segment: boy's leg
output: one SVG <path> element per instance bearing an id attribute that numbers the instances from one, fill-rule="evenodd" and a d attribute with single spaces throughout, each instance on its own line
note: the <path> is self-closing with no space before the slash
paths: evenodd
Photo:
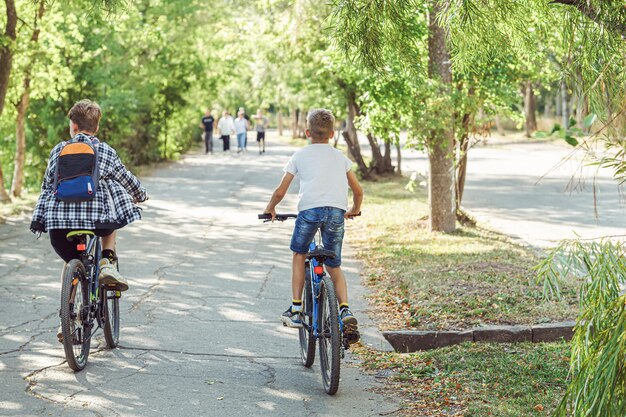
<path id="1" fill-rule="evenodd" d="M 306 254 L 293 253 L 292 268 L 292 296 L 293 300 L 301 300 L 303 290 L 304 286 L 305 276 L 305 266 Z"/>
<path id="2" fill-rule="evenodd" d="M 340 305 L 348 305 L 348 291 L 345 276 L 340 266 L 336 267 L 332 267 L 327 265 L 326 268 L 330 275 L 334 285 L 338 301 Z"/>
<path id="3" fill-rule="evenodd" d="M 102 249 L 103 251 L 109 249 L 107 250 L 115 251 L 116 232 L 114 230 L 112 233 L 107 236 L 103 236 L 101 239 L 102 243 Z"/>
<path id="4" fill-rule="evenodd" d="M 109 231 L 100 231 L 101 229 L 95 232 L 101 237 L 102 249 L 102 259 L 100 262 L 100 269 L 99 282 L 103 285 L 112 287 L 120 291 L 126 291 L 128 288 L 128 282 L 119 272 L 115 263 L 117 257 L 115 252 L 116 234 L 114 230 L 109 233 Z"/>

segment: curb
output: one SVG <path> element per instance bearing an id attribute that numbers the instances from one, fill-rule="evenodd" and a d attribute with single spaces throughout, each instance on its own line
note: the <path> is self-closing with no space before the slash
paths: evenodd
<path id="1" fill-rule="evenodd" d="M 530 326 L 521 325 L 507 326 L 486 326 L 463 331 L 414 331 L 408 330 L 383 332 L 383 335 L 392 346 L 396 352 L 405 353 L 428 350 L 455 345 L 466 342 L 518 343 L 523 342 L 544 343 L 542 342 L 568 341 L 572 338 L 576 321 L 571 321 L 557 323 L 541 324 Z"/>

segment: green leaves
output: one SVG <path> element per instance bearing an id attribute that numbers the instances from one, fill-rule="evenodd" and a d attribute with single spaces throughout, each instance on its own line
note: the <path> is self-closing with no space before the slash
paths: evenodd
<path id="1" fill-rule="evenodd" d="M 597 115 L 593 113 L 588 115 L 583 119 L 583 125 L 585 129 L 590 129 L 597 119 Z"/>
<path id="2" fill-rule="evenodd" d="M 572 344 L 571 372 L 572 378 L 564 397 L 555 415 L 564 417 L 572 415 L 579 416 L 587 416 L 618 417 L 626 415 L 626 402 L 620 400 L 626 396 L 626 374 L 622 371 L 626 365 L 626 295 L 621 295 L 621 288 L 626 282 L 626 251 L 623 243 L 605 240 L 597 242 L 566 241 L 548 253 L 548 257 L 537 266 L 538 281 L 544 281 L 544 297 L 560 297 L 559 284 L 562 280 L 575 278 L 582 279 L 580 291 L 580 311 Z"/>

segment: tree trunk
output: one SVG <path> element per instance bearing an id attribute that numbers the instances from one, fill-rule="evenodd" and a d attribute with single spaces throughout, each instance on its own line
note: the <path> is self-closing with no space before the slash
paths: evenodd
<path id="1" fill-rule="evenodd" d="M 533 133 L 537 130 L 536 109 L 536 100 L 533 88 L 531 81 L 527 81 L 524 86 L 524 99 L 525 121 L 525 131 L 527 137 L 531 137 Z"/>
<path id="2" fill-rule="evenodd" d="M 569 106 L 567 88 L 565 81 L 563 80 L 561 83 L 561 99 L 562 121 L 562 127 L 566 132 L 569 128 L 569 111 L 568 104 Z"/>
<path id="3" fill-rule="evenodd" d="M 14 46 L 16 38 L 16 27 L 18 18 L 14 0 L 5 0 L 6 18 L 6 24 L 4 33 L 2 37 L 4 38 L 0 43 L 0 117 L 4 108 L 12 67 Z M 9 202 L 10 198 L 5 186 L 2 170 L 0 165 L 0 202 Z"/>
<path id="4" fill-rule="evenodd" d="M 495 118 L 495 124 L 497 132 L 500 136 L 506 136 L 506 133 L 502 125 L 500 117 L 496 113 Z"/>
<path id="5" fill-rule="evenodd" d="M 398 175 L 402 175 L 401 164 L 401 147 L 399 139 L 395 143 L 397 155 L 397 167 L 396 171 Z"/>
<path id="6" fill-rule="evenodd" d="M 429 231 L 453 232 L 456 228 L 454 166 L 453 160 L 454 142 L 454 116 L 450 114 L 449 119 L 445 120 L 445 127 L 440 134 L 431 134 L 427 141 L 429 158 Z M 439 0 L 432 0 L 431 9 L 429 16 L 429 29 L 428 46 L 429 60 L 428 67 L 429 77 L 442 82 L 444 87 L 442 93 L 449 96 L 452 80 L 450 55 L 447 49 L 444 29 L 439 24 L 437 20 L 439 15 L 444 8 L 443 2 Z"/>
<path id="7" fill-rule="evenodd" d="M 372 169 L 378 174 L 383 174 L 384 169 L 383 164 L 383 157 L 380 148 L 376 139 L 371 133 L 366 134 L 372 153 L 372 161 L 370 165 L 370 169 Z"/>
<path id="8" fill-rule="evenodd" d="M 308 114 L 301 111 L 299 112 L 298 125 L 298 137 L 301 138 L 306 139 L 306 135 L 305 130 L 306 132 L 307 118 Z"/>
<path id="9" fill-rule="evenodd" d="M 0 166 L 0 203 L 7 203 L 11 202 L 11 199 L 9 195 L 6 190 L 4 183 L 3 171 L 2 170 L 1 163 Z"/>
<path id="10" fill-rule="evenodd" d="M 23 84 L 23 90 L 17 107 L 16 130 L 16 151 L 14 161 L 14 170 L 10 194 L 14 197 L 20 197 L 23 189 L 24 170 L 26 147 L 26 143 L 25 120 L 29 105 L 31 79 L 30 70 L 33 66 L 36 60 L 36 55 L 31 55 L 24 79 Z M 37 44 L 40 33 L 39 22 L 42 18 L 45 12 L 45 4 L 44 0 L 40 0 L 38 9 L 34 19 L 33 30 L 31 37 L 31 45 Z M 28 48 L 34 50 L 35 48 Z"/>
<path id="11" fill-rule="evenodd" d="M 556 95 L 554 96 L 555 108 L 555 118 L 561 117 L 562 115 L 562 105 L 560 87 L 557 91 Z"/>
<path id="12" fill-rule="evenodd" d="M 389 139 L 385 141 L 385 149 L 383 159 L 383 165 L 385 172 L 389 174 L 393 174 L 394 170 L 391 159 L 391 142 Z"/>
<path id="13" fill-rule="evenodd" d="M 368 180 L 372 179 L 372 176 L 363 159 L 359 142 L 358 141 L 357 131 L 354 122 L 357 112 L 356 97 L 354 91 L 348 91 L 347 95 L 348 109 L 348 116 L 346 122 L 346 128 L 343 133 L 344 138 L 348 146 L 349 151 L 352 158 L 357 164 L 359 173 L 363 179 Z"/>
<path id="14" fill-rule="evenodd" d="M 277 127 L 279 136 L 283 137 L 283 120 L 282 111 L 279 110 L 277 116 Z"/>
<path id="15" fill-rule="evenodd" d="M 293 108 L 290 110 L 291 116 L 291 135 L 292 139 L 296 139 L 297 138 L 298 120 L 298 110 Z"/>
<path id="16" fill-rule="evenodd" d="M 17 107 L 16 130 L 16 148 L 14 160 L 14 170 L 10 194 L 14 197 L 20 197 L 22 192 L 23 184 L 26 141 L 25 128 L 25 120 L 30 98 L 30 79 L 28 76 L 24 81 L 24 89 Z"/>
<path id="17" fill-rule="evenodd" d="M 18 18 L 14 0 L 5 0 L 6 16 L 6 25 L 2 42 L 0 42 L 0 116 L 2 113 L 4 108 L 12 67 L 14 46 L 16 38 L 16 27 Z"/>
<path id="18" fill-rule="evenodd" d="M 465 113 L 462 120 L 463 132 L 459 145 L 459 156 L 456 179 L 456 205 L 457 213 L 461 208 L 461 206 L 466 176 L 468 157 L 467 155 L 469 147 L 469 131 L 471 119 L 471 115 L 469 113 Z"/>

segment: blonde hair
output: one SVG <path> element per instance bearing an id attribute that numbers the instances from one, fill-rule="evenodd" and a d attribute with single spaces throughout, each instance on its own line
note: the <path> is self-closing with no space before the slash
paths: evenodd
<path id="1" fill-rule="evenodd" d="M 335 119 L 331 111 L 324 109 L 310 109 L 307 119 L 308 127 L 312 140 L 324 140 L 330 138 L 331 134 L 334 130 Z"/>
<path id="2" fill-rule="evenodd" d="M 69 119 L 78 126 L 78 130 L 89 132 L 96 132 L 98 128 L 102 113 L 100 106 L 96 103 L 90 100 L 85 99 L 79 101 L 69 110 L 68 115 Z"/>

